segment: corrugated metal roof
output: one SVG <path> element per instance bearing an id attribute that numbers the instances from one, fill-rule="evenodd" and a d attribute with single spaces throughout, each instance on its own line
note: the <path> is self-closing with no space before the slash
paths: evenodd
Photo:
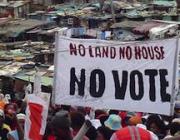
<path id="1" fill-rule="evenodd" d="M 53 78 L 49 77 L 42 76 L 41 79 L 43 87 L 44 86 L 52 86 L 53 84 Z M 31 81 L 29 82 L 34 82 L 34 76 L 22 75 L 16 75 L 18 76 L 14 76 L 15 78 L 25 81 L 29 81 L 27 82 Z"/>
<path id="2" fill-rule="evenodd" d="M 174 7 L 177 5 L 176 2 L 177 1 L 173 1 L 161 0 L 154 0 L 153 3 L 153 4 L 161 6 Z"/>
<path id="3" fill-rule="evenodd" d="M 134 28 L 144 23 L 143 21 L 133 21 L 127 20 L 129 21 L 124 21 L 117 23 L 114 24 L 110 27 L 113 28 Z"/>
<path id="4" fill-rule="evenodd" d="M 34 76 L 36 72 L 33 68 L 32 70 L 24 71 L 26 70 L 22 71 L 21 71 L 15 74 L 14 77 L 14 78 L 19 79 L 25 81 L 34 82 Z M 41 80 L 41 84 L 44 86 L 52 86 L 53 84 L 53 77 L 50 77 L 46 76 L 47 70 L 48 69 L 41 71 L 40 69 L 40 73 L 42 73 Z"/>
<path id="5" fill-rule="evenodd" d="M 21 33 L 26 31 L 37 27 L 48 23 L 50 22 L 41 21 L 39 20 L 29 19 L 27 20 L 15 20 L 7 22 L 7 24 L 3 26 L 0 26 L 0 34 L 6 33 L 5 34 L 9 37 L 16 37 Z"/>
<path id="6" fill-rule="evenodd" d="M 11 20 L 8 18 L 0 18 L 0 26 L 5 24 L 9 21 Z"/>
<path id="7" fill-rule="evenodd" d="M 150 29 L 152 29 L 152 28 L 164 25 L 168 25 L 165 23 L 163 23 L 151 21 L 149 22 L 145 22 L 144 24 L 140 25 L 133 29 L 133 32 L 139 34 L 148 34 Z"/>

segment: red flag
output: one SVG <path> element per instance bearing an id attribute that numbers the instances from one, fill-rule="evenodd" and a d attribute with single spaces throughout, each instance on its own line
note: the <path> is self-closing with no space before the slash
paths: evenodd
<path id="1" fill-rule="evenodd" d="M 37 138 L 38 140 L 42 139 L 42 136 L 38 134 L 40 134 L 41 127 L 41 123 L 42 117 L 41 115 L 43 110 L 43 106 L 38 104 L 30 103 L 28 104 L 30 111 L 30 117 L 31 125 L 29 134 L 29 138 L 33 140 L 35 140 Z"/>
<path id="2" fill-rule="evenodd" d="M 26 114 L 25 127 L 25 131 L 24 135 L 26 140 L 42 140 L 42 137 L 44 134 L 46 126 L 46 121 L 48 113 L 48 110 L 50 98 L 50 94 L 44 93 L 41 92 L 41 77 L 39 72 L 38 71 L 35 75 L 34 84 L 34 89 L 33 93 L 35 94 L 27 94 L 26 97 L 27 103 Z"/>
<path id="3" fill-rule="evenodd" d="M 48 112 L 49 102 L 50 97 L 49 94 L 42 93 L 41 95 L 42 95 L 41 97 L 34 94 L 31 94 L 27 96 L 27 100 L 28 104 L 27 105 L 26 114 L 25 129 L 25 139 L 28 140 L 42 140 L 42 136 L 44 135 L 46 125 L 46 121 Z"/>

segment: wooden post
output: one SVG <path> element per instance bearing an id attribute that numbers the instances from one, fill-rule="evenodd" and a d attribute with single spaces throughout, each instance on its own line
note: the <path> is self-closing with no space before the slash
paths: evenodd
<path id="1" fill-rule="evenodd" d="M 111 10 L 113 22 L 116 23 L 116 21 L 114 9 L 113 0 L 111 0 Z"/>

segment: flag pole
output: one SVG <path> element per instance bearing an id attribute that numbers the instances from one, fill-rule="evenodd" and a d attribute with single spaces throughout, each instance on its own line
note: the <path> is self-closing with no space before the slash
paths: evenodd
<path id="1" fill-rule="evenodd" d="M 116 23 L 116 21 L 114 9 L 113 0 L 111 0 L 111 11 L 113 22 Z"/>

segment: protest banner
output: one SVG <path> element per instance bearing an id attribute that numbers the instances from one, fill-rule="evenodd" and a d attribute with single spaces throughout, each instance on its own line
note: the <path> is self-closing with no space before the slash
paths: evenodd
<path id="1" fill-rule="evenodd" d="M 61 104 L 81 106 L 88 106 L 101 109 L 113 109 L 134 111 L 141 112 L 157 113 L 160 114 L 170 115 L 173 107 L 173 99 L 175 91 L 176 77 L 177 71 L 178 39 L 175 38 L 171 39 L 152 41 L 120 43 L 115 41 L 110 41 L 79 39 L 73 39 L 59 36 L 56 40 L 55 67 L 54 94 L 54 100 L 55 104 Z"/>

